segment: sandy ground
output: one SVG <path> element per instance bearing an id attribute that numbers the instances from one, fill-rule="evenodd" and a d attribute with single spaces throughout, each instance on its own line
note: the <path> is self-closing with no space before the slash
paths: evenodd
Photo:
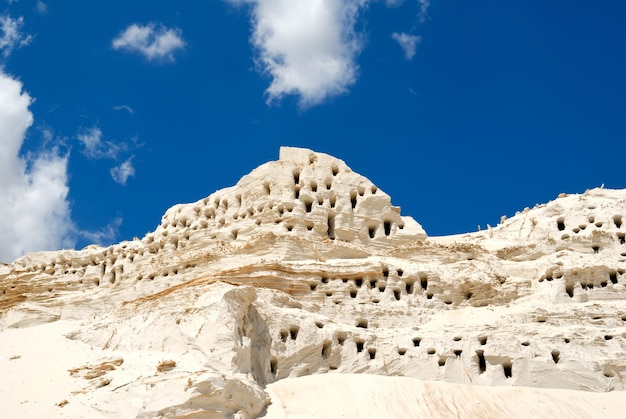
<path id="1" fill-rule="evenodd" d="M 362 374 L 325 374 L 281 380 L 268 386 L 268 391 L 272 397 L 272 402 L 267 411 L 265 418 L 407 418 L 411 417 L 446 418 L 609 418 L 624 418 L 626 414 L 626 396 L 625 392 L 595 393 L 579 391 L 514 387 L 483 387 L 424 381 L 405 377 L 392 377 Z"/>

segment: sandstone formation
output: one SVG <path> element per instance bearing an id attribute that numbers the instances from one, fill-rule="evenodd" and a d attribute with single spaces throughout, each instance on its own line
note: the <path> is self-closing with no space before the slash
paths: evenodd
<path id="1" fill-rule="evenodd" d="M 307 417 L 319 410 L 322 418 L 346 411 L 340 400 L 317 406 L 315 388 L 329 400 L 342 396 L 345 403 L 362 393 L 360 416 L 408 417 L 418 415 L 472 417 L 480 407 L 487 417 L 513 417 L 535 400 L 546 400 L 532 412 L 554 417 L 549 412 L 617 417 L 626 409 L 624 399 L 626 363 L 626 224 L 626 191 L 601 189 L 565 196 L 502 220 L 498 226 L 473 233 L 444 237 L 428 237 L 420 225 L 391 204 L 390 197 L 339 159 L 310 150 L 282 147 L 279 160 L 261 165 L 234 185 L 195 203 L 174 206 L 166 212 L 156 230 L 143 238 L 110 246 L 29 254 L 9 264 L 0 264 L 0 368 L 0 396 L 12 417 L 239 417 Z M 396 379 L 353 375 L 404 376 Z M 566 408 L 568 398 L 578 399 Z"/>

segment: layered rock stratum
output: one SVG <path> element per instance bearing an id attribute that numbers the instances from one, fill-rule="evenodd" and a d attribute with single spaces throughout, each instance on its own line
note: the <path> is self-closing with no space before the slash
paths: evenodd
<path id="1" fill-rule="evenodd" d="M 9 417 L 87 417 L 91 418 L 216 417 L 527 417 L 624 417 L 626 359 L 626 190 L 593 189 L 582 194 L 560 195 L 556 200 L 502 219 L 498 226 L 471 234 L 429 238 L 420 224 L 391 204 L 390 197 L 339 159 L 311 150 L 282 147 L 279 160 L 258 167 L 234 185 L 197 202 L 169 208 L 156 230 L 141 238 L 106 247 L 31 253 L 0 267 L 0 398 Z"/>

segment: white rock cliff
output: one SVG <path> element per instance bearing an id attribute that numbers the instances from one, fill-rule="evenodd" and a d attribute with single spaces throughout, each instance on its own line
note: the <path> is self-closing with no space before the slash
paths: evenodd
<path id="1" fill-rule="evenodd" d="M 200 201 L 170 208 L 155 231 L 140 239 L 105 247 L 33 253 L 0 267 L 0 398 L 10 417 L 197 417 L 407 417 L 425 415 L 432 417 L 519 417 L 524 410 L 536 416 L 620 417 L 626 407 L 623 376 L 626 371 L 626 224 L 626 190 L 595 189 L 579 195 L 563 195 L 550 203 L 527 209 L 485 231 L 448 237 L 428 237 L 420 225 L 391 204 L 390 197 L 339 159 L 310 150 L 282 147 L 279 160 L 258 167 L 232 187 L 221 190 Z"/>

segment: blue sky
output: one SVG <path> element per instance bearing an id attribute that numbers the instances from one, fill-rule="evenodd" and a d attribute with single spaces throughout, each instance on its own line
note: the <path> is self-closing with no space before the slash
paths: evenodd
<path id="1" fill-rule="evenodd" d="M 144 235 L 155 228 L 166 209 L 175 204 L 194 201 L 236 183 L 240 177 L 266 161 L 277 160 L 280 145 L 300 146 L 337 156 L 392 196 L 392 202 L 421 223 L 429 235 L 461 233 L 498 223 L 500 217 L 555 198 L 560 192 L 581 193 L 592 187 L 626 188 L 624 154 L 626 131 L 626 2 L 613 0 L 597 3 L 562 1 L 339 0 L 77 1 L 0 0 L 0 260 L 9 261 L 27 251 L 83 246 L 93 242 L 107 244 Z"/>

